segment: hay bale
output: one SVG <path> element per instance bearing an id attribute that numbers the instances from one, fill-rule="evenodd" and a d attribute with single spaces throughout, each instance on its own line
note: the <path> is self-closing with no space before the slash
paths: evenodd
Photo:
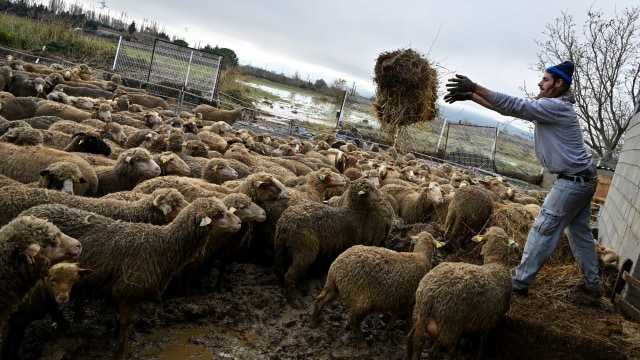
<path id="1" fill-rule="evenodd" d="M 413 49 L 405 49 L 381 53 L 376 61 L 374 81 L 377 85 L 376 92 L 377 99 L 374 105 L 381 125 L 387 131 L 389 139 L 393 139 L 399 128 L 420 122 L 433 121 L 438 114 L 438 110 L 436 106 L 437 94 L 437 72 L 423 55 Z"/>

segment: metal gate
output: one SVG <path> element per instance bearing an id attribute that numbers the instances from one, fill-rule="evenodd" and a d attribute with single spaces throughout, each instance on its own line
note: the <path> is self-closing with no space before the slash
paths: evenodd
<path id="1" fill-rule="evenodd" d="M 140 87 L 145 86 L 149 93 L 166 98 L 177 99 L 176 112 L 180 111 L 184 103 L 197 104 L 204 100 L 213 101 L 217 94 L 217 86 L 221 69 L 222 56 L 178 45 L 155 38 L 153 45 L 126 41 L 120 36 L 112 70 Z"/>

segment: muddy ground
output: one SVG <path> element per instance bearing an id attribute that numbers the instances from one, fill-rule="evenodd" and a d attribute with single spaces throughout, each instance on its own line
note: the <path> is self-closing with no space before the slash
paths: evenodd
<path id="1" fill-rule="evenodd" d="M 308 325 L 314 302 L 324 283 L 326 269 L 321 266 L 306 276 L 302 289 L 305 308 L 295 309 L 286 304 L 281 285 L 272 268 L 248 262 L 235 262 L 230 272 L 228 291 L 217 292 L 212 289 L 217 275 L 215 270 L 196 293 L 156 302 L 149 301 L 141 304 L 130 338 L 127 359 L 401 359 L 405 357 L 406 323 L 400 320 L 390 334 L 390 340 L 384 344 L 377 339 L 389 318 L 389 314 L 372 314 L 361 325 L 371 348 L 360 348 L 349 330 L 347 310 L 339 299 L 322 311 L 320 326 L 312 330 Z M 597 300 L 590 299 L 576 290 L 581 275 L 574 262 L 546 266 L 539 275 L 528 297 L 513 296 L 511 309 L 490 336 L 484 359 L 640 359 L 640 325 L 623 317 L 608 299 L 618 268 L 605 268 L 602 275 L 605 296 Z M 72 324 L 73 331 L 59 331 L 49 318 L 34 322 L 27 332 L 21 353 L 23 359 L 108 359 L 115 346 L 114 328 L 116 316 L 111 307 L 99 301 L 87 307 L 88 313 L 84 321 Z M 449 356 L 443 349 L 436 359 L 474 359 L 478 348 L 478 338 L 472 334 L 461 341 L 459 353 Z M 436 261 L 451 260 L 479 261 L 479 251 L 471 251 L 463 259 L 442 253 L 436 254 Z M 409 241 L 397 232 L 385 245 L 398 250 L 406 250 Z M 72 313 L 65 307 L 65 313 L 70 320 Z M 423 358 L 427 358 L 428 343 L 423 352 Z"/>

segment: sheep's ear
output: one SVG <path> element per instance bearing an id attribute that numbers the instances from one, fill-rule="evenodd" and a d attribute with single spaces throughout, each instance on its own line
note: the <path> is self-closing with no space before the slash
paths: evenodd
<path id="1" fill-rule="evenodd" d="M 132 161 L 133 157 L 132 156 L 128 156 L 125 158 L 125 162 L 130 163 Z"/>
<path id="2" fill-rule="evenodd" d="M 50 171 L 48 170 L 44 170 L 40 172 L 40 176 L 41 176 L 46 180 L 49 175 L 50 175 Z"/>
<path id="3" fill-rule="evenodd" d="M 483 240 L 483 236 L 481 235 L 476 235 L 472 237 L 471 240 L 475 242 L 479 242 L 478 243 L 482 241 Z"/>
<path id="4" fill-rule="evenodd" d="M 90 274 L 94 272 L 95 271 L 91 269 L 87 269 L 79 268 L 78 271 L 78 275 L 83 276 Z"/>
<path id="5" fill-rule="evenodd" d="M 39 244 L 35 243 L 32 243 L 25 249 L 24 254 L 26 257 L 28 263 L 31 264 L 35 263 L 35 259 L 34 258 L 39 252 L 41 248 Z"/>
<path id="6" fill-rule="evenodd" d="M 202 219 L 199 224 L 199 226 L 203 227 L 210 224 L 213 221 L 207 216 L 203 218 Z"/>
<path id="7" fill-rule="evenodd" d="M 80 178 L 76 180 L 74 180 L 74 184 L 83 184 L 87 182 L 84 178 L 80 177 L 82 178 Z"/>
<path id="8" fill-rule="evenodd" d="M 263 181 L 255 181 L 254 184 L 255 187 L 258 188 L 265 184 L 265 182 Z"/>
<path id="9" fill-rule="evenodd" d="M 237 210 L 235 207 L 231 207 L 227 210 L 233 214 L 235 214 Z"/>
<path id="10" fill-rule="evenodd" d="M 155 197 L 153 201 L 153 206 L 156 207 L 160 206 L 162 201 L 165 199 L 165 195 L 159 195 Z"/>

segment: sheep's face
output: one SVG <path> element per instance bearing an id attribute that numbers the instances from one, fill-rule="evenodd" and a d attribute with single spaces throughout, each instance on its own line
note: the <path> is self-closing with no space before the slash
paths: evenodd
<path id="1" fill-rule="evenodd" d="M 338 174 L 335 173 L 328 169 L 320 169 L 316 175 L 322 183 L 324 187 L 328 188 L 337 187 L 341 187 L 346 186 L 346 179 Z"/>
<path id="2" fill-rule="evenodd" d="M 428 193 L 428 197 L 432 199 L 433 202 L 437 204 L 441 204 L 443 201 L 443 197 L 442 193 L 443 193 L 441 186 L 436 182 L 430 182 L 428 188 L 427 187 Z"/>
<path id="3" fill-rule="evenodd" d="M 167 155 L 162 155 L 160 159 L 164 167 L 165 175 L 173 175 L 188 176 L 190 173 L 190 167 L 180 158 L 172 153 Z"/>
<path id="4" fill-rule="evenodd" d="M 232 208 L 234 209 L 233 213 L 244 223 L 253 222 L 262 222 L 266 220 L 266 214 L 265 210 L 253 202 L 247 197 L 247 199 L 242 201 L 238 201 L 234 204 Z"/>
<path id="5" fill-rule="evenodd" d="M 258 179 L 253 180 L 253 186 L 256 190 L 256 201 L 259 203 L 284 199 L 291 199 L 291 194 L 281 182 L 271 176 L 265 176 Z"/>
<path id="6" fill-rule="evenodd" d="M 10 241 L 24 241 L 22 253 L 26 256 L 27 262 L 32 263 L 37 255 L 44 256 L 54 263 L 72 258 L 80 254 L 82 247 L 79 241 L 61 232 L 56 226 L 49 222 L 32 216 L 20 216 L 5 226 L 9 234 Z"/>
<path id="7" fill-rule="evenodd" d="M 218 164 L 214 166 L 213 165 L 212 171 L 218 175 L 218 179 L 222 182 L 230 180 L 233 180 L 238 178 L 238 174 L 236 170 L 225 164 Z"/>
<path id="8" fill-rule="evenodd" d="M 73 286 L 80 278 L 80 277 L 93 272 L 93 270 L 80 268 L 77 263 L 59 263 L 52 266 L 44 280 L 45 285 L 48 291 L 58 304 L 68 303 L 70 298 L 70 293 Z"/>

